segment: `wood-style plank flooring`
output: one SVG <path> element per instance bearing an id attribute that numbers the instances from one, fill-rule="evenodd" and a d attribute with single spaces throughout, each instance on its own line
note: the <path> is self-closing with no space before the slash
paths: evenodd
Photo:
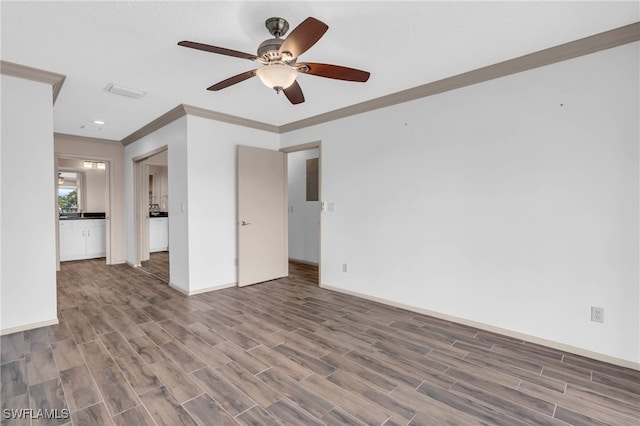
<path id="1" fill-rule="evenodd" d="M 575 425 L 636 425 L 640 423 L 640 372 L 602 363 L 532 344 L 318 288 L 316 270 L 306 265 L 292 264 L 290 277 L 244 288 L 233 288 L 187 297 L 173 290 L 157 278 L 124 265 L 105 266 L 103 259 L 63 263 L 58 274 L 59 324 L 1 337 L 1 400 L 3 409 L 67 409 L 71 419 L 46 420 L 2 419 L 2 425 L 72 424 L 78 425 L 230 425 L 234 424 L 339 425 L 442 425 L 518 425 L 522 424 Z"/>
<path id="2" fill-rule="evenodd" d="M 169 251 L 162 251 L 150 253 L 150 257 L 149 260 L 141 262 L 141 269 L 142 269 L 154 275 L 161 280 L 166 282 L 170 282 L 169 255 Z"/>

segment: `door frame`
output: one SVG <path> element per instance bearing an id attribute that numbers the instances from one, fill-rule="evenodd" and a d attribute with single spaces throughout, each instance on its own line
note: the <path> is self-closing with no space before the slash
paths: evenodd
<path id="1" fill-rule="evenodd" d="M 282 148 L 279 151 L 286 154 L 313 149 L 318 149 L 318 198 L 321 207 L 323 198 L 322 193 L 322 145 L 321 140 L 311 142 Z M 318 286 L 322 287 L 322 231 L 323 213 L 321 208 L 319 217 L 318 234 Z M 288 168 L 288 154 L 287 156 L 287 170 Z M 288 212 L 288 205 L 287 210 Z"/>
<path id="2" fill-rule="evenodd" d="M 115 200 L 113 174 L 111 171 L 112 165 L 112 159 L 93 155 L 84 155 L 57 153 L 55 155 L 55 170 L 54 168 L 55 183 L 54 187 L 55 193 L 55 219 L 56 251 L 56 270 L 60 271 L 60 247 L 59 224 L 59 209 L 57 175 L 60 168 L 59 159 L 80 160 L 85 160 L 105 163 L 105 233 L 106 265 L 111 265 L 112 253 L 112 233 L 116 231 L 111 225 L 111 213 Z"/>
<path id="3" fill-rule="evenodd" d="M 135 257 L 133 267 L 141 267 L 141 262 L 149 259 L 149 223 L 148 174 L 149 167 L 146 161 L 151 157 L 165 151 L 168 151 L 168 144 L 164 146 L 154 149 L 144 154 L 132 158 L 133 166 L 133 199 L 134 221 L 133 220 L 134 249 Z"/>

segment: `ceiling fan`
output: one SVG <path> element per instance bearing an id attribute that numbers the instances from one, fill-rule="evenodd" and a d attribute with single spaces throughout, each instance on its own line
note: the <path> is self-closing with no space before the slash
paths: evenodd
<path id="1" fill-rule="evenodd" d="M 289 23 L 283 18 L 274 17 L 266 20 L 265 25 L 270 33 L 274 38 L 266 40 L 260 44 L 255 55 L 201 43 L 189 41 L 181 41 L 177 45 L 214 53 L 251 60 L 260 63 L 262 67 L 233 76 L 207 88 L 207 90 L 217 91 L 256 76 L 268 87 L 274 89 L 278 94 L 282 91 L 292 104 L 301 104 L 305 99 L 300 86 L 296 80 L 298 74 L 303 73 L 322 77 L 355 82 L 366 82 L 370 76 L 369 72 L 342 66 L 320 63 L 303 62 L 298 63 L 297 58 L 315 44 L 329 28 L 326 24 L 312 17 L 307 18 L 293 30 L 285 40 L 281 38 L 289 29 Z"/>

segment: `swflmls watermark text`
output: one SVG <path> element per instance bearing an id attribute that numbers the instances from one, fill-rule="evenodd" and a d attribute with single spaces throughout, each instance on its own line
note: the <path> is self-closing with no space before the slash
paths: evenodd
<path id="1" fill-rule="evenodd" d="M 70 419 L 70 413 L 69 409 L 2 409 L 2 417 L 5 419 Z"/>

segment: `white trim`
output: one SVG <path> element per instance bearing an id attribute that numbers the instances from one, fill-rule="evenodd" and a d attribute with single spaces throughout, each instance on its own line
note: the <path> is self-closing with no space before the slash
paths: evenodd
<path id="1" fill-rule="evenodd" d="M 0 335 L 2 336 L 10 334 L 29 330 L 59 324 L 57 316 L 55 319 L 34 323 L 24 325 L 0 330 Z"/>
<path id="2" fill-rule="evenodd" d="M 237 283 L 233 283 L 225 284 L 196 290 L 191 292 L 177 286 L 169 282 L 169 286 L 174 289 L 187 296 L 192 296 L 213 291 L 224 289 L 226 288 L 237 287 Z"/>
<path id="3" fill-rule="evenodd" d="M 640 371 L 640 363 L 618 358 L 553 341 L 498 327 L 441 313 L 436 312 L 420 308 L 357 292 L 352 291 L 329 285 L 321 284 L 320 287 L 329 290 L 403 309 L 440 319 L 476 328 L 481 330 L 499 334 L 509 337 L 544 346 L 554 349 L 608 363 L 623 367 Z"/>

